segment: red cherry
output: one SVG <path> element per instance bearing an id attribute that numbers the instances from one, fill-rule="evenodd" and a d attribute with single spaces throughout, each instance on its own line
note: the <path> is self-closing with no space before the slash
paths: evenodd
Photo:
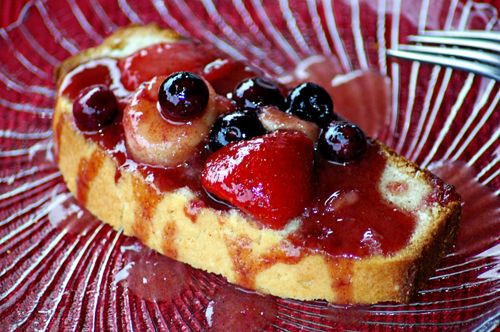
<path id="1" fill-rule="evenodd" d="M 77 127 L 83 131 L 96 131 L 112 123 L 119 110 L 118 102 L 113 92 L 105 85 L 97 84 L 83 89 L 73 103 L 73 113 Z"/>

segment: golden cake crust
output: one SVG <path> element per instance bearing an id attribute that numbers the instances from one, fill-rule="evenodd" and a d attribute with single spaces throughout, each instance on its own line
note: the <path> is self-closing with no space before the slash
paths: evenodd
<path id="1" fill-rule="evenodd" d="M 74 124 L 71 102 L 59 93 L 54 114 L 53 125 L 59 168 L 69 189 L 85 207 L 99 219 L 117 229 L 123 229 L 124 234 L 136 237 L 147 246 L 165 255 L 204 270 L 222 275 L 230 282 L 276 296 L 305 300 L 321 299 L 339 303 L 374 303 L 384 301 L 407 302 L 432 272 L 445 252 L 453 243 L 460 215 L 460 201 L 454 200 L 443 206 L 435 203 L 420 213 L 416 231 L 409 244 L 391 257 L 376 256 L 355 260 L 330 256 L 325 253 L 294 250 L 285 239 L 287 230 L 279 231 L 263 228 L 250 218 L 235 210 L 222 212 L 209 208 L 191 209 L 190 202 L 197 199 L 191 191 L 185 188 L 162 194 L 147 183 L 140 173 L 118 169 L 118 162 L 98 144 L 84 137 Z M 148 45 L 144 40 L 149 38 L 151 44 L 162 41 L 174 41 L 182 37 L 172 32 L 151 25 L 144 27 L 131 27 L 118 30 L 98 47 L 87 50 L 63 62 L 57 72 L 58 87 L 66 74 L 78 64 L 104 56 L 122 57 Z M 383 146 L 388 159 L 388 176 L 396 175 L 410 181 L 416 189 L 426 193 L 433 188 L 432 175 Z M 396 198 L 394 202 L 404 206 L 414 204 L 411 200 Z M 115 181 L 118 171 L 122 175 Z"/>

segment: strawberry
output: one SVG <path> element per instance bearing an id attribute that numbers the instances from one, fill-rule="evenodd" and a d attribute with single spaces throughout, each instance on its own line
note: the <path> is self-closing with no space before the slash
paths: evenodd
<path id="1" fill-rule="evenodd" d="M 304 209 L 312 195 L 311 181 L 313 165 L 313 143 L 303 132 L 293 131 L 278 131 L 245 141 L 230 144 L 218 150 L 209 157 L 202 173 L 202 186 L 209 192 L 237 207 L 273 229 L 281 229 L 290 219 L 299 215 Z"/>

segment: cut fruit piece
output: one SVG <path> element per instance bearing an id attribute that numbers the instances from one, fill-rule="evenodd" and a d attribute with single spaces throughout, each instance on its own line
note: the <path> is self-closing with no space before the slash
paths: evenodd
<path id="1" fill-rule="evenodd" d="M 217 99 L 225 98 L 217 95 L 209 86 L 209 99 L 207 107 L 202 116 L 191 121 L 179 123 L 166 120 L 162 117 L 158 109 L 158 89 L 166 77 L 158 76 L 140 86 L 132 97 L 131 101 L 125 109 L 123 116 L 123 124 L 127 145 L 133 157 L 138 161 L 155 165 L 170 166 L 175 166 L 189 159 L 194 153 L 199 144 L 207 137 L 211 127 L 218 115 L 225 111 Z"/>
<path id="2" fill-rule="evenodd" d="M 210 156 L 202 173 L 202 185 L 209 192 L 248 213 L 271 228 L 280 229 L 292 218 L 297 217 L 304 209 L 305 205 L 309 202 L 312 193 L 311 182 L 313 163 L 313 143 L 305 134 L 295 131 L 278 131 L 273 133 L 249 140 L 227 145 Z"/>
<path id="3" fill-rule="evenodd" d="M 319 133 L 319 127 L 315 123 L 304 120 L 292 115 L 286 113 L 272 106 L 268 106 L 263 108 L 259 111 L 258 116 L 264 128 L 270 132 L 283 129 L 295 130 L 303 132 L 306 136 L 307 135 L 314 143 L 318 137 Z"/>

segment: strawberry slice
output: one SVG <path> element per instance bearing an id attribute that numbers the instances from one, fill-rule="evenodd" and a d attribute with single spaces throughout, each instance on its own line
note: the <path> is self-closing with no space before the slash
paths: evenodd
<path id="1" fill-rule="evenodd" d="M 290 219 L 299 215 L 310 200 L 312 191 L 311 182 L 313 163 L 313 143 L 304 133 L 296 131 L 278 131 L 249 140 L 227 145 L 214 153 L 209 157 L 202 173 L 202 186 L 209 192 L 233 205 L 274 229 L 281 229 Z"/>

